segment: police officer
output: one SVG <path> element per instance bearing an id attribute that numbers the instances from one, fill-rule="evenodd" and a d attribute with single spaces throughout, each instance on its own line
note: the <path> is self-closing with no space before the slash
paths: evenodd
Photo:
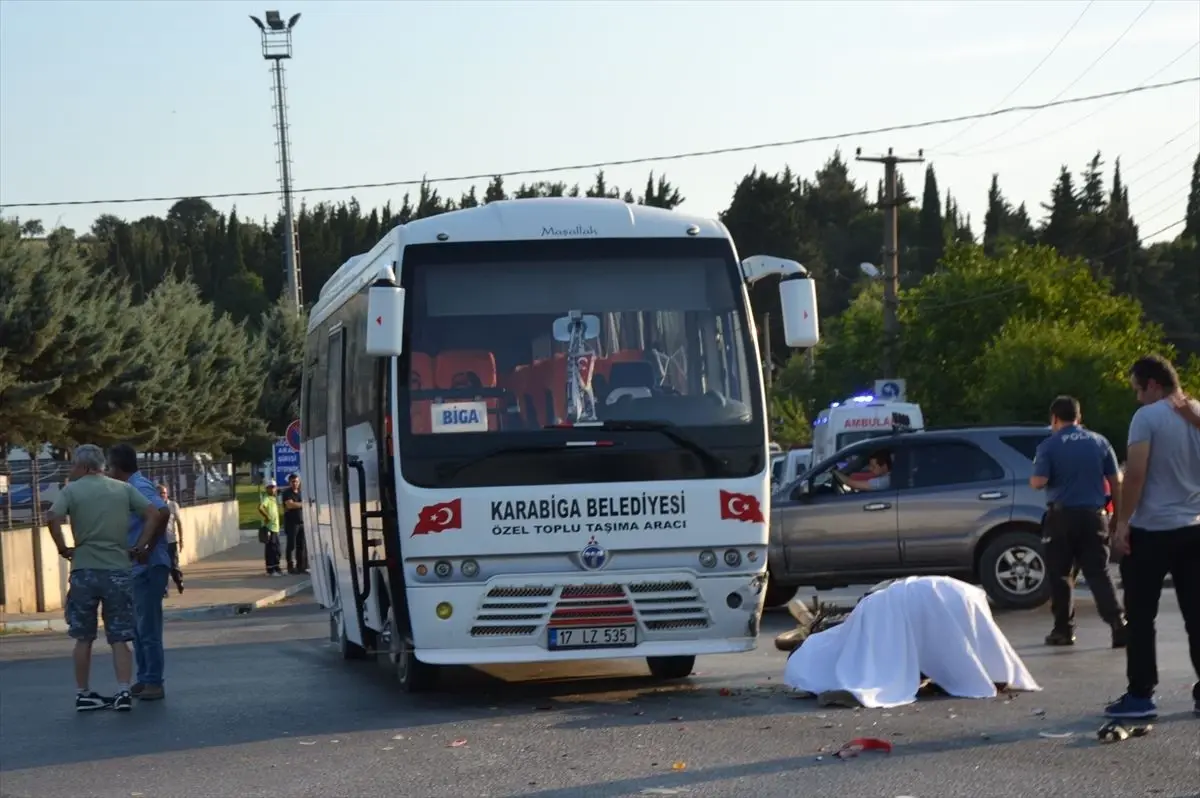
<path id="1" fill-rule="evenodd" d="M 1126 643 L 1125 619 L 1108 568 L 1110 554 L 1108 526 L 1104 512 L 1107 502 L 1105 478 L 1109 481 L 1114 499 L 1119 496 L 1121 477 L 1114 450 L 1108 440 L 1101 435 L 1082 428 L 1079 402 L 1071 396 L 1059 396 L 1050 407 L 1052 435 L 1038 446 L 1030 486 L 1047 491 L 1047 510 L 1044 517 L 1043 539 L 1050 580 L 1051 607 L 1054 618 L 1054 628 L 1044 641 L 1050 646 L 1069 646 L 1074 644 L 1074 591 L 1076 574 L 1082 570 L 1101 617 L 1112 629 L 1112 648 L 1123 648 Z"/>

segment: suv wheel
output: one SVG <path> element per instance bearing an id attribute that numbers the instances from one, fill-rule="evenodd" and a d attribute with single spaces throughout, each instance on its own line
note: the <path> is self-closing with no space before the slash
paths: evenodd
<path id="1" fill-rule="evenodd" d="M 781 584 L 768 575 L 768 579 L 764 599 L 764 607 L 769 609 L 779 607 L 784 605 L 794 597 L 798 591 L 798 586 L 794 585 L 790 586 Z"/>
<path id="2" fill-rule="evenodd" d="M 1032 609 L 1040 606 L 1048 600 L 1050 581 L 1040 534 L 1030 531 L 1013 530 L 1001 534 L 990 541 L 982 553 L 979 563 L 979 576 L 981 584 L 991 600 L 999 607 L 1007 609 Z"/>

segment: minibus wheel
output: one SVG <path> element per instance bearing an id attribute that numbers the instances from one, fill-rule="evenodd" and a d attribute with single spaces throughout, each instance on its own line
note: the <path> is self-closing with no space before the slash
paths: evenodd
<path id="1" fill-rule="evenodd" d="M 404 692 L 411 693 L 424 692 L 435 688 L 441 669 L 437 666 L 422 662 L 416 657 L 414 647 L 410 638 L 396 631 L 391 608 L 389 608 L 383 635 L 388 642 L 388 656 L 393 668 L 396 678 Z"/>

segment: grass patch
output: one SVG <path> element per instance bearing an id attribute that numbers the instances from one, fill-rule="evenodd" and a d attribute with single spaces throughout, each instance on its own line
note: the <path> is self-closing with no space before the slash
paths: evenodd
<path id="1" fill-rule="evenodd" d="M 239 529 L 259 529 L 261 521 L 257 511 L 260 493 L 259 486 L 248 484 L 238 484 L 235 489 L 239 512 Z"/>

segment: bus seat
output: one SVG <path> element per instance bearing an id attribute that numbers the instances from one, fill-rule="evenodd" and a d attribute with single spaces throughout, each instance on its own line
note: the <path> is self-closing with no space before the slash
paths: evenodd
<path id="1" fill-rule="evenodd" d="M 497 388 L 497 372 L 494 354 L 485 350 L 448 350 L 437 354 L 434 363 L 434 372 L 437 389 L 446 389 Z M 485 400 L 487 404 L 489 430 L 495 430 L 499 428 L 498 417 L 500 402 L 494 396 Z M 449 401 L 471 401 L 464 397 L 454 399 Z"/>
<path id="2" fill-rule="evenodd" d="M 606 379 L 610 379 L 612 366 L 619 363 L 627 363 L 640 362 L 644 361 L 644 354 L 641 350 L 635 349 L 617 350 L 605 357 L 598 360 L 596 368 L 598 373 L 603 375 Z"/>
<path id="3" fill-rule="evenodd" d="M 597 359 L 594 370 L 593 383 L 594 392 L 597 400 L 603 402 L 609 391 L 612 366 L 617 363 L 640 362 L 644 359 L 644 353 L 637 349 L 627 349 L 614 352 L 607 356 Z"/>
<path id="4" fill-rule="evenodd" d="M 636 362 L 618 362 L 610 364 L 609 389 L 641 387 L 652 389 L 656 383 L 654 370 L 650 363 L 641 360 Z"/>
<path id="5" fill-rule="evenodd" d="M 528 416 L 527 410 L 529 402 L 527 396 L 530 367 L 528 364 L 518 364 L 512 371 L 502 375 L 499 381 L 499 387 L 508 392 L 507 402 L 508 408 L 516 408 L 516 413 L 505 412 L 506 425 L 510 427 L 524 427 Z"/>
<path id="6" fill-rule="evenodd" d="M 435 387 L 434 376 L 434 363 L 432 358 L 426 353 L 414 351 L 410 353 L 410 390 L 428 390 Z M 424 399 L 410 400 L 411 430 L 413 434 L 431 434 L 431 401 Z"/>
<path id="7" fill-rule="evenodd" d="M 552 411 L 552 416 L 549 423 L 564 423 L 566 419 L 566 410 L 565 406 L 566 394 L 566 354 L 561 352 L 554 354 L 553 358 L 548 362 L 546 372 Z"/>
<path id="8" fill-rule="evenodd" d="M 495 388 L 497 384 L 497 370 L 493 353 L 483 350 L 449 350 L 436 355 L 434 372 L 436 387 L 443 389 L 468 388 Z"/>
<path id="9" fill-rule="evenodd" d="M 552 389 L 553 369 L 552 359 L 546 358 L 540 358 L 534 360 L 530 368 L 526 386 L 526 391 L 530 407 L 526 413 L 535 428 L 553 423 L 554 409 Z"/>

